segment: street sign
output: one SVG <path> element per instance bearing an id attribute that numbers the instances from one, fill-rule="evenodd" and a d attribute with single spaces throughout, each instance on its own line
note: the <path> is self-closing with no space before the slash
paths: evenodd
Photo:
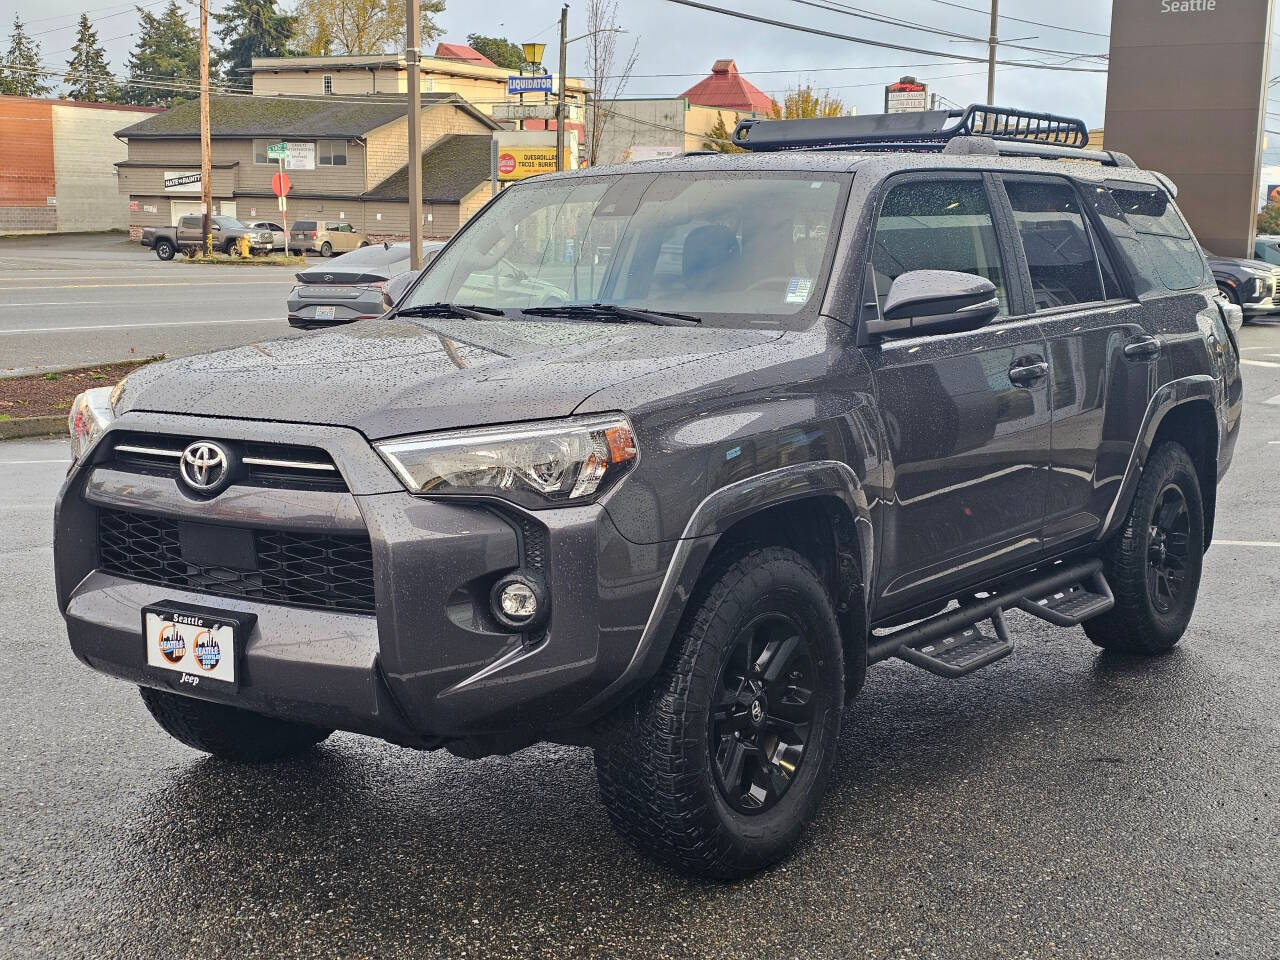
<path id="1" fill-rule="evenodd" d="M 286 159 L 289 155 L 289 146 L 287 142 L 281 142 L 269 146 L 267 149 L 267 155 L 269 159 Z"/>
<path id="2" fill-rule="evenodd" d="M 277 197 L 282 197 L 287 196 L 291 187 L 291 183 L 287 175 L 281 171 L 273 175 L 271 183 L 273 192 Z"/>
<path id="3" fill-rule="evenodd" d="M 494 104 L 492 116 L 496 120 L 515 121 L 533 119 L 554 120 L 556 115 L 556 103 L 533 103 L 525 104 L 511 102 Z M 578 103 L 565 103 L 566 122 L 571 123 L 581 122 L 582 108 Z"/>
<path id="4" fill-rule="evenodd" d="M 551 93 L 553 89 L 553 82 L 550 74 L 528 76 L 518 75 L 509 75 L 507 79 L 507 95 L 513 95 L 523 93 Z"/>

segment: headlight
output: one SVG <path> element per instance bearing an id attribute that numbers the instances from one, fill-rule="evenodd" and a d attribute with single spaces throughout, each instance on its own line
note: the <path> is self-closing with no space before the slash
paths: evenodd
<path id="1" fill-rule="evenodd" d="M 110 422 L 114 420 L 113 403 L 118 397 L 124 381 L 116 387 L 100 387 L 90 389 L 78 395 L 72 403 L 68 418 L 68 427 L 71 438 L 73 460 L 78 460 L 90 450 Z"/>
<path id="2" fill-rule="evenodd" d="M 536 507 L 587 500 L 607 488 L 632 466 L 638 455 L 634 434 L 626 418 L 618 414 L 529 424 L 443 432 L 382 442 L 375 445 L 411 492 L 435 495 L 489 495 Z"/>

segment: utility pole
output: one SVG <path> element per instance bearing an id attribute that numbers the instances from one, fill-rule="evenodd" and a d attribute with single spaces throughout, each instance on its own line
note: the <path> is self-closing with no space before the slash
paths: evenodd
<path id="1" fill-rule="evenodd" d="M 203 246 L 206 255 L 211 254 L 212 240 L 210 230 L 210 221 L 212 197 L 211 182 L 211 159 L 209 79 L 208 0 L 200 0 L 200 57 L 199 62 L 200 100 L 202 225 Z"/>
<path id="2" fill-rule="evenodd" d="M 415 271 L 422 269 L 423 222 L 422 217 L 422 155 L 420 125 L 421 104 L 420 89 L 420 51 L 421 33 L 419 0 L 406 0 L 406 58 L 408 94 L 408 188 L 410 259 L 411 269 Z"/>
<path id="3" fill-rule="evenodd" d="M 563 5 L 560 20 L 560 40 L 558 82 L 558 100 L 556 110 L 556 171 L 564 170 L 564 154 L 566 111 L 566 99 L 565 86 L 566 82 L 568 5 L 567 3 Z"/>
<path id="4" fill-rule="evenodd" d="M 991 0 L 990 31 L 988 41 L 989 53 L 988 58 L 987 105 L 995 105 L 995 79 L 996 59 L 998 40 L 998 0 Z"/>

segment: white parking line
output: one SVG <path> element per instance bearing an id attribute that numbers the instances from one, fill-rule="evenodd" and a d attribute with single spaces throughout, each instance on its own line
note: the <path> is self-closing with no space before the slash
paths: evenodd
<path id="1" fill-rule="evenodd" d="M 117 288 L 128 289 L 146 287 L 228 286 L 253 285 L 280 285 L 290 281 L 291 277 L 281 277 L 271 280 L 232 280 L 226 279 L 202 281 L 187 281 L 160 283 L 126 281 L 117 283 L 82 283 L 66 284 L 56 283 L 17 287 L 9 286 L 0 286 L 0 292 L 14 293 L 21 292 L 37 292 L 45 290 L 96 288 Z"/>
<path id="2" fill-rule="evenodd" d="M 93 305 L 107 305 L 110 301 L 43 301 L 39 302 L 7 303 L 0 303 L 0 308 L 20 309 L 23 308 L 47 306 Z"/>
<path id="3" fill-rule="evenodd" d="M 1214 545 L 1250 547 L 1280 548 L 1280 541 L 1272 540 L 1229 540 L 1219 539 L 1215 537 L 1213 540 Z"/>
<path id="4" fill-rule="evenodd" d="M 1280 363 L 1271 361 L 1257 360 L 1246 358 L 1241 358 L 1240 363 L 1243 365 L 1271 368 L 1280 368 Z"/>
<path id="5" fill-rule="evenodd" d="M 257 318 L 181 321 L 169 321 L 153 323 L 134 323 L 31 328 L 8 330 L 0 330 L 0 336 L 38 333 L 38 334 L 133 328 L 159 328 L 179 326 L 199 326 L 223 324 L 279 322 L 285 323 L 285 318 L 278 317 Z"/>
<path id="6" fill-rule="evenodd" d="M 8 461 L 0 460 L 0 466 L 43 464 L 60 464 L 65 465 L 72 462 L 68 459 L 44 459 L 40 460 L 18 460 Z"/>

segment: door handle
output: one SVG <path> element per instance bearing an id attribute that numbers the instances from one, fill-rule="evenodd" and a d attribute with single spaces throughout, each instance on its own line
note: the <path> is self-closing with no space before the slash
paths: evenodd
<path id="1" fill-rule="evenodd" d="M 1016 362 L 1009 370 L 1008 375 L 1011 383 L 1017 386 L 1027 386 L 1048 375 L 1049 365 L 1046 361 L 1041 360 L 1033 362 Z"/>
<path id="2" fill-rule="evenodd" d="M 1131 339 L 1123 345 L 1123 352 L 1126 358 L 1136 360 L 1148 360 L 1157 357 L 1161 351 L 1162 346 L 1159 339 L 1149 336 L 1142 336 Z"/>

